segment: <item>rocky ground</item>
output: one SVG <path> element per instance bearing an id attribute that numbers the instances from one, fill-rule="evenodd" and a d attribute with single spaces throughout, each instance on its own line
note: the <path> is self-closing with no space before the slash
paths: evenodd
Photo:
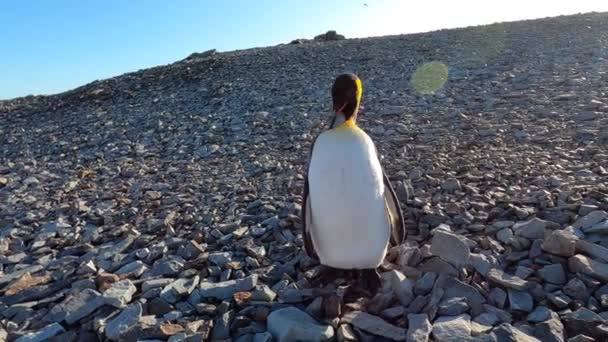
<path id="1" fill-rule="evenodd" d="M 324 341 L 607 341 L 608 333 L 608 13 L 582 15 L 401 36 L 294 44 L 224 53 L 198 53 L 176 63 L 96 82 L 56 96 L 22 98 L 0 103 L 0 339 L 23 341 L 141 341 L 145 340 Z M 346 296 L 348 284 L 341 280 L 315 287 L 310 283 L 321 268 L 303 252 L 299 214 L 304 170 L 311 141 L 330 117 L 329 89 L 336 74 L 355 71 L 364 81 L 365 92 L 360 123 L 377 144 L 407 216 L 408 243 L 391 250 L 382 268 L 383 290 L 371 298 Z M 423 64 L 431 61 L 450 70 L 446 83 L 436 74 L 413 77 Z M 429 95 L 427 84 L 438 91 Z"/>

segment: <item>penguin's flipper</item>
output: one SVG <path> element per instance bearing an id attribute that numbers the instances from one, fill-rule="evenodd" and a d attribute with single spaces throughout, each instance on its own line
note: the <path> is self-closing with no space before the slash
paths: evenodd
<path id="1" fill-rule="evenodd" d="M 314 248 L 311 235 L 312 225 L 312 214 L 310 202 L 309 193 L 308 170 L 310 166 L 310 161 L 317 138 L 315 138 L 312 143 L 310 148 L 309 155 L 308 164 L 306 169 L 304 189 L 303 190 L 303 201 L 301 207 L 301 219 L 303 228 L 303 236 L 304 244 L 306 252 L 310 258 L 320 260 Z"/>
<path id="2" fill-rule="evenodd" d="M 312 240 L 310 233 L 312 229 L 312 216 L 310 203 L 309 192 L 308 175 L 306 177 L 303 195 L 302 212 L 302 216 L 301 218 L 303 226 L 303 237 L 305 249 L 309 257 L 318 260 L 318 257 L 313 245 Z"/>
<path id="3" fill-rule="evenodd" d="M 393 188 L 386 173 L 383 168 L 384 194 L 385 202 L 390 225 L 391 232 L 390 245 L 395 246 L 402 244 L 405 240 L 406 236 L 405 222 L 399 201 Z"/>

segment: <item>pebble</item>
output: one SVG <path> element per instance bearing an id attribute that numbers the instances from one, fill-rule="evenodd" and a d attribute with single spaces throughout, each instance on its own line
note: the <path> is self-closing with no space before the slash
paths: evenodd
<path id="1" fill-rule="evenodd" d="M 107 338 L 113 341 L 119 341 L 121 336 L 122 335 L 139 323 L 141 317 L 143 312 L 142 305 L 139 303 L 135 303 L 128 306 L 120 312 L 121 313 L 108 322 L 105 328 L 105 334 Z"/>
<path id="2" fill-rule="evenodd" d="M 57 335 L 64 333 L 65 329 L 60 324 L 56 323 L 52 323 L 37 331 L 29 333 L 15 340 L 15 342 L 39 342 L 46 341 Z"/>
<path id="3" fill-rule="evenodd" d="M 406 342 L 427 342 L 432 330 L 432 326 L 428 319 L 427 314 L 407 314 L 408 324 L 408 328 L 406 336 Z"/>
<path id="4" fill-rule="evenodd" d="M 432 326 L 432 337 L 438 341 L 459 341 L 469 339 L 471 335 L 471 327 L 470 316 L 467 314 L 456 316 L 441 316 L 436 319 L 435 320 Z"/>

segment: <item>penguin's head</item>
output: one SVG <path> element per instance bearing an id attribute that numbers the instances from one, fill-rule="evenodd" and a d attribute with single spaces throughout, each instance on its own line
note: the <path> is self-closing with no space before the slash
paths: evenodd
<path id="1" fill-rule="evenodd" d="M 341 115 L 343 116 L 345 121 L 355 122 L 362 95 L 362 82 L 355 74 L 342 74 L 337 77 L 332 87 L 333 110 L 336 116 Z"/>

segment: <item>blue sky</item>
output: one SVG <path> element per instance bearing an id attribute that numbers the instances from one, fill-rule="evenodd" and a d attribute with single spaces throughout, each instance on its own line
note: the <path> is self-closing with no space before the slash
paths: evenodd
<path id="1" fill-rule="evenodd" d="M 0 100 L 31 94 L 50 94 L 65 91 L 86 83 L 157 65 L 167 64 L 183 58 L 192 53 L 214 48 L 224 51 L 286 43 L 295 38 L 311 38 L 332 28 L 349 37 L 360 37 L 419 32 L 439 29 L 492 23 L 500 21 L 525 19 L 593 11 L 608 11 L 608 0 L 561 1 L 557 0 L 513 0 L 509 1 L 447 0 L 422 1 L 400 0 L 211 0 L 90 0 L 0 0 Z"/>

